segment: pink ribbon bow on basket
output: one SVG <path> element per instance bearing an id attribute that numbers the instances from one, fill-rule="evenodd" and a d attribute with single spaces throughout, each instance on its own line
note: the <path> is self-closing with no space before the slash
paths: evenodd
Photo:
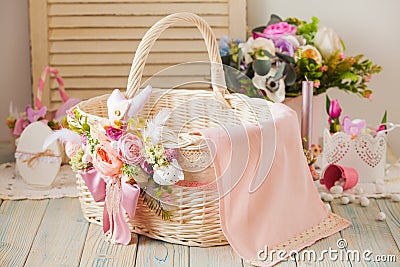
<path id="1" fill-rule="evenodd" d="M 93 168 L 79 174 L 85 182 L 94 199 L 96 202 L 105 201 L 103 213 L 103 230 L 107 241 L 114 243 L 118 243 L 126 245 L 130 243 L 131 239 L 131 231 L 125 219 L 125 214 L 126 212 L 131 219 L 134 216 L 140 192 L 140 187 L 136 184 L 132 185 L 127 183 L 121 182 L 121 179 L 115 179 L 111 177 L 105 177 Z"/>

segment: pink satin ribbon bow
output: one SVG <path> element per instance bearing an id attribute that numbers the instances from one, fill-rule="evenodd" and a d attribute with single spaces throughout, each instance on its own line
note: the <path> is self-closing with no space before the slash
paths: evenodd
<path id="1" fill-rule="evenodd" d="M 133 185 L 126 183 L 121 183 L 121 179 L 109 179 L 113 181 L 106 183 L 103 176 L 93 168 L 81 173 L 80 174 L 96 202 L 105 201 L 103 213 L 103 230 L 107 241 L 114 243 L 118 243 L 126 245 L 130 243 L 131 237 L 131 232 L 125 219 L 125 214 L 126 212 L 131 219 L 134 216 L 140 192 L 139 186 L 135 184 Z"/>

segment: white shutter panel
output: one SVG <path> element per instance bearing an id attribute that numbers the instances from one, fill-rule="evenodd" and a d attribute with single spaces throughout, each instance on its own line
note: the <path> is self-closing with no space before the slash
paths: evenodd
<path id="1" fill-rule="evenodd" d="M 143 1 L 119 0 L 30 0 L 33 93 L 36 94 L 36 84 L 41 72 L 46 65 L 50 65 L 58 69 L 63 77 L 68 96 L 84 99 L 110 92 L 114 88 L 125 89 L 131 63 L 137 46 L 145 32 L 157 21 L 167 15 L 177 12 L 193 12 L 204 18 L 211 26 L 218 39 L 223 34 L 235 37 L 245 38 L 246 31 L 245 6 L 245 0 L 149 0 Z M 189 24 L 183 24 L 166 30 L 153 48 L 146 65 L 143 80 L 165 68 L 178 63 L 193 61 L 208 61 L 204 43 L 198 30 Z M 50 79 L 45 90 L 43 103 L 53 109 L 60 105 L 61 100 L 57 90 L 57 84 L 54 79 Z M 154 85 L 163 87 L 167 86 L 169 81 L 180 79 L 184 76 L 198 75 L 209 76 L 206 72 L 194 66 L 175 76 L 170 75 L 164 79 L 156 79 L 162 83 Z"/>

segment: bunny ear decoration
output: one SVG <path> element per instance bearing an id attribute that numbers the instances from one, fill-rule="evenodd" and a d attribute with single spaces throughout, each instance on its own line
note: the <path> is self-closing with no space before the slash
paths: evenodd
<path id="1" fill-rule="evenodd" d="M 116 121 L 123 121 L 127 118 L 130 118 L 136 115 L 142 108 L 149 98 L 153 88 L 149 85 L 144 89 L 135 97 L 131 99 L 126 99 L 126 97 L 121 93 L 119 89 L 115 89 L 112 93 L 107 100 L 108 114 L 110 122 L 114 125 Z"/>

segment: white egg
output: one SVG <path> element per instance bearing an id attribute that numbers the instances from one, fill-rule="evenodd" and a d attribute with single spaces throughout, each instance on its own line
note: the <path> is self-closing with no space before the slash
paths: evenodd
<path id="1" fill-rule="evenodd" d="M 175 158 L 169 165 L 160 167 L 161 168 L 156 169 L 153 176 L 153 180 L 158 184 L 163 185 L 170 185 L 174 184 L 179 181 L 184 179 L 184 175 L 182 170 L 176 160 Z"/>
<path id="2" fill-rule="evenodd" d="M 360 201 L 361 206 L 365 207 L 369 206 L 370 202 L 370 200 L 366 197 L 362 197 L 361 196 Z"/>
<path id="3" fill-rule="evenodd" d="M 349 201 L 351 202 L 355 202 L 356 198 L 355 195 L 348 195 Z"/>
<path id="4" fill-rule="evenodd" d="M 386 220 L 386 214 L 383 212 L 379 212 L 378 215 L 377 219 L 380 221 L 382 221 Z"/>
<path id="5" fill-rule="evenodd" d="M 334 198 L 332 195 L 327 193 L 327 194 L 324 195 L 323 198 L 324 201 L 329 202 L 333 200 Z"/>
<path id="6" fill-rule="evenodd" d="M 350 201 L 349 197 L 344 196 L 344 197 L 341 198 L 341 204 L 345 205 L 350 203 Z"/>
<path id="7" fill-rule="evenodd" d="M 330 192 L 333 194 L 339 194 L 343 193 L 343 188 L 344 187 L 340 186 L 336 185 L 338 186 L 334 186 L 330 188 Z"/>

